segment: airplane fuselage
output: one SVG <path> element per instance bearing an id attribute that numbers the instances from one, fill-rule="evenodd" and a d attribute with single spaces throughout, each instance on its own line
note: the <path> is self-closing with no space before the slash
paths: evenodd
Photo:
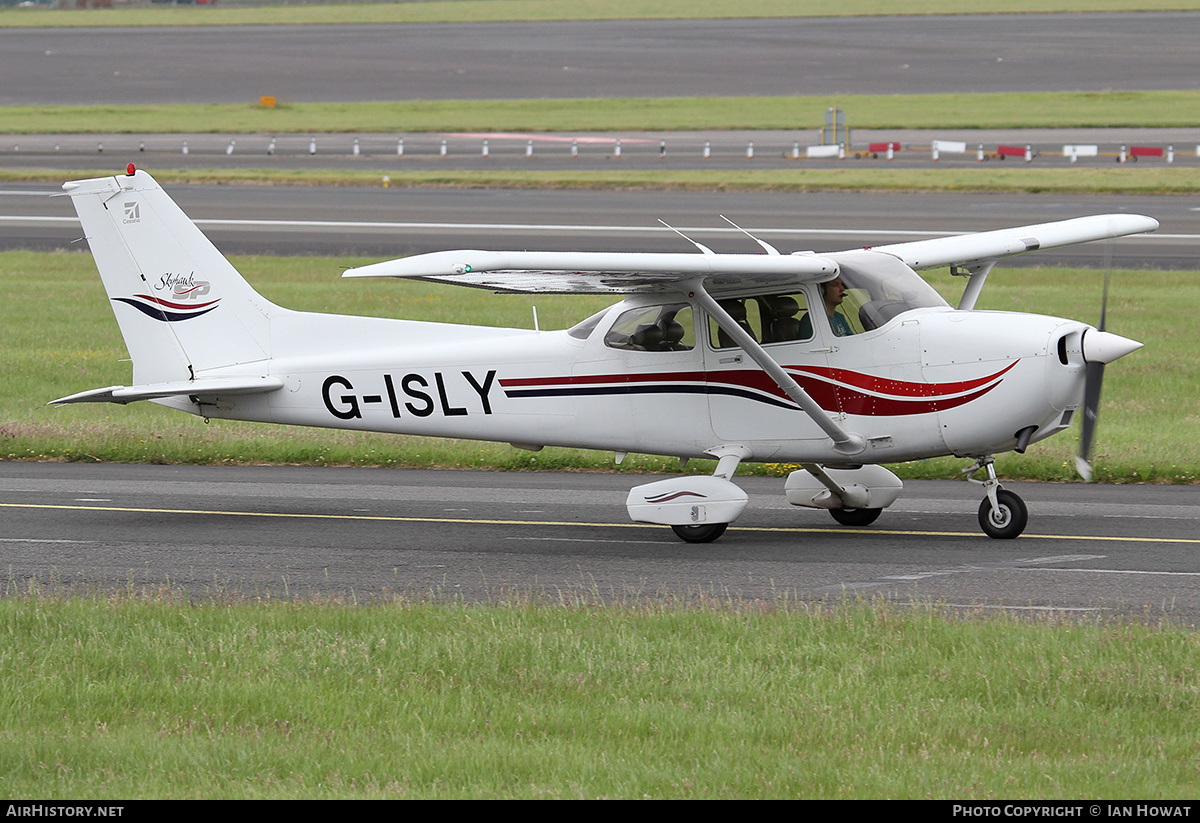
<path id="1" fill-rule="evenodd" d="M 288 424 L 506 442 L 526 447 L 554 446 L 699 457 L 720 444 L 735 443 L 749 450 L 751 460 L 773 462 L 882 463 L 950 454 L 975 456 L 1013 449 L 1020 432 L 1032 426 L 1029 443 L 1065 429 L 1082 400 L 1084 369 L 1079 342 L 1086 324 L 1034 315 L 928 308 L 905 312 L 877 328 L 841 338 L 819 325 L 810 340 L 763 345 L 830 417 L 866 439 L 866 450 L 850 459 L 736 346 L 714 344 L 704 312 L 690 305 L 687 343 L 667 350 L 614 346 L 614 329 L 627 314 L 658 303 L 642 295 L 611 307 L 589 330 L 538 332 L 326 315 L 297 315 L 294 326 L 306 331 L 290 341 L 283 321 L 276 338 L 286 355 L 230 369 L 244 375 L 249 365 L 283 382 L 282 390 L 254 395 L 158 401 L 200 415 Z"/>

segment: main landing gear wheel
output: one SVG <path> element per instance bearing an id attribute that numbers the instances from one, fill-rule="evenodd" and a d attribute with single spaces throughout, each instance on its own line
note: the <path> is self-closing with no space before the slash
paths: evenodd
<path id="1" fill-rule="evenodd" d="M 672 525 L 672 529 L 679 538 L 688 543 L 711 543 L 723 535 L 727 528 L 728 523 L 713 523 L 700 525 Z"/>
<path id="2" fill-rule="evenodd" d="M 863 508 L 859 509 L 847 508 L 829 509 L 831 515 L 839 524 L 847 526 L 866 526 L 872 524 L 881 514 L 883 508 Z"/>
<path id="3" fill-rule="evenodd" d="M 996 492 L 998 506 L 993 508 L 989 499 L 985 497 L 980 506 L 978 515 L 981 528 L 989 537 L 1000 539 L 1014 539 L 1023 532 L 1027 524 L 1028 514 L 1026 506 L 1021 498 L 1011 491 L 1001 489 Z"/>

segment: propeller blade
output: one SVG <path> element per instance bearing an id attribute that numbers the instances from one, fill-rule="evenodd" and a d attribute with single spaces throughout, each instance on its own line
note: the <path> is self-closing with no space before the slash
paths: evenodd
<path id="1" fill-rule="evenodd" d="M 1110 261 L 1111 250 L 1109 244 L 1106 244 L 1105 253 L 1105 272 L 1103 284 L 1102 302 L 1100 320 L 1097 329 L 1103 333 L 1106 329 L 1106 315 L 1110 281 L 1111 277 L 1111 265 Z"/>
<path id="2" fill-rule="evenodd" d="M 1098 410 L 1105 365 L 1103 362 L 1089 362 L 1086 367 L 1082 426 L 1079 453 L 1076 459 L 1076 469 L 1086 482 L 1092 480 L 1092 469 L 1089 462 L 1098 414 Z"/>
<path id="3" fill-rule="evenodd" d="M 1111 244 L 1105 243 L 1105 267 L 1101 311 L 1095 350 L 1089 359 L 1085 348 L 1085 358 L 1086 363 L 1084 401 L 1079 453 L 1076 459 L 1076 469 L 1086 482 L 1090 482 L 1093 476 L 1090 457 L 1097 419 L 1105 364 L 1139 347 L 1136 342 L 1106 332 L 1106 316 L 1111 274 Z M 1123 349 L 1122 343 L 1137 345 L 1116 353 L 1109 348 Z M 1085 331 L 1084 340 L 1089 336 Z M 1117 344 L 1112 346 L 1103 344 Z"/>

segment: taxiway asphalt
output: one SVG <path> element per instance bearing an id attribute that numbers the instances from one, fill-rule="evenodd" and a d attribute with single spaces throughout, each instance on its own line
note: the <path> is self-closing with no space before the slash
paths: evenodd
<path id="1" fill-rule="evenodd" d="M 996 541 L 982 535 L 975 520 L 981 492 L 968 482 L 909 481 L 905 495 L 870 528 L 837 527 L 825 512 L 791 508 L 782 497 L 782 478 L 740 478 L 752 503 L 721 540 L 709 545 L 684 545 L 667 528 L 629 523 L 623 506 L 627 490 L 644 479 L 631 475 L 274 467 L 206 467 L 0 462 L 0 546 L 9 590 L 25 591 L 31 581 L 83 591 L 168 587 L 197 598 L 326 597 L 369 602 L 397 596 L 484 599 L 524 596 L 574 600 L 712 596 L 734 600 L 836 601 L 842 598 L 878 598 L 971 611 L 1008 611 L 1193 622 L 1200 616 L 1200 571 L 1196 571 L 1200 502 L 1193 488 L 1022 483 L 1005 484 L 1025 497 L 1030 509 L 1030 529 L 1015 541 Z"/>

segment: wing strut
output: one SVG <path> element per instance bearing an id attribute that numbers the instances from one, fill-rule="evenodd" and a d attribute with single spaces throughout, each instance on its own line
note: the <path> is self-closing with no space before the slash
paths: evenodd
<path id="1" fill-rule="evenodd" d="M 747 334 L 704 288 L 701 281 L 692 282 L 692 295 L 696 301 L 718 324 L 754 361 L 833 441 L 835 450 L 846 455 L 858 454 L 866 448 L 866 440 L 862 435 L 846 431 L 832 420 L 829 416 L 775 360 L 771 357 L 751 335 Z"/>
<path id="2" fill-rule="evenodd" d="M 961 267 L 955 265 L 951 265 L 951 274 L 957 276 L 965 276 L 969 278 L 968 282 L 957 308 L 966 311 L 973 310 L 989 273 L 998 261 L 997 259 L 988 259 Z"/>

